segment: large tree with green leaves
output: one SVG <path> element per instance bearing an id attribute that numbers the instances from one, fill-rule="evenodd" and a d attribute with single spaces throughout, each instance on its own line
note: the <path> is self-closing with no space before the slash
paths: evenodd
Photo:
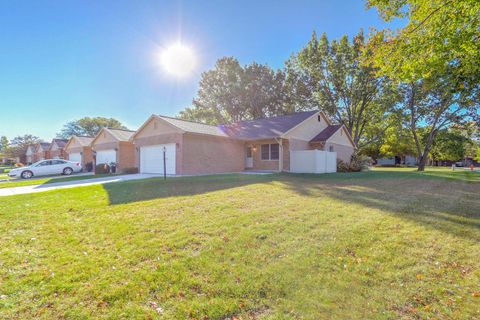
<path id="1" fill-rule="evenodd" d="M 406 26 L 396 31 L 382 30 L 375 33 L 370 40 L 370 47 L 374 53 L 371 60 L 379 69 L 382 74 L 396 80 L 409 83 L 441 75 L 448 74 L 456 92 L 461 92 L 465 96 L 469 96 L 471 101 L 478 101 L 480 97 L 480 1 L 475 0 L 367 0 L 367 6 L 375 7 L 386 21 L 390 21 L 396 18 L 406 19 Z M 471 103 L 469 107 L 469 116 L 480 120 L 480 111 L 477 104 Z"/>
<path id="2" fill-rule="evenodd" d="M 386 129 L 387 117 L 395 102 L 396 97 L 387 78 L 377 76 L 373 67 L 365 62 L 365 55 L 370 53 L 364 51 L 366 41 L 362 31 L 350 41 L 346 35 L 339 40 L 329 41 L 324 33 L 319 39 L 314 32 L 308 44 L 287 62 L 287 80 L 293 79 L 292 84 L 298 94 L 295 101 L 301 101 L 306 108 L 324 110 L 338 122 L 344 124 L 351 134 L 355 143 L 360 149 L 380 138 Z"/>
<path id="3" fill-rule="evenodd" d="M 86 117 L 66 123 L 60 133 L 57 134 L 57 137 L 67 139 L 74 135 L 79 136 L 95 136 L 101 129 L 105 127 L 117 129 L 127 129 L 121 122 L 113 118 L 95 117 Z"/>
<path id="4" fill-rule="evenodd" d="M 5 150 L 8 146 L 9 145 L 9 141 L 7 137 L 5 136 L 1 136 L 0 139 L 0 152 Z"/>
<path id="5" fill-rule="evenodd" d="M 468 107 L 471 102 L 470 98 L 458 93 L 454 83 L 448 74 L 441 77 L 432 77 L 408 83 L 403 83 L 399 86 L 402 99 L 399 105 L 408 119 L 408 126 L 414 139 L 419 163 L 418 170 L 423 171 L 427 162 L 431 149 L 438 132 L 453 125 L 463 124 L 469 119 L 468 112 Z"/>
<path id="6" fill-rule="evenodd" d="M 179 116 L 184 119 L 198 121 L 210 124 L 230 123 L 239 121 L 283 114 L 292 111 L 288 106 L 288 92 L 286 88 L 285 75 L 282 71 L 276 71 L 265 65 L 254 63 L 243 66 L 233 57 L 225 57 L 218 60 L 214 68 L 202 74 L 197 96 L 193 101 L 193 106 L 181 111 Z"/>
<path id="7" fill-rule="evenodd" d="M 446 160 L 450 160 L 455 161 L 464 159 L 467 145 L 469 139 L 463 135 L 460 131 L 452 128 L 448 128 L 439 131 L 436 138 L 433 143 L 430 151 L 430 155 L 433 161 Z"/>
<path id="8" fill-rule="evenodd" d="M 475 84 L 480 81 L 480 48 L 478 44 L 480 37 L 480 1 L 474 0 L 367 0 L 367 6 L 376 8 L 384 20 L 390 21 L 397 17 L 407 20 L 405 27 L 394 32 L 387 30 L 378 33 L 374 39 L 377 65 L 385 72 L 396 77 L 400 77 L 407 81 L 416 80 L 429 77 L 433 74 L 452 72 L 465 79 L 476 79 Z"/>

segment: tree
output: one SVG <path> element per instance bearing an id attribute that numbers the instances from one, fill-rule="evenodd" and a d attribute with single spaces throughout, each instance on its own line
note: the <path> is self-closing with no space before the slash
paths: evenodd
<path id="1" fill-rule="evenodd" d="M 461 124 L 468 120 L 467 110 L 471 100 L 460 93 L 457 93 L 456 86 L 448 74 L 441 77 L 433 77 L 409 83 L 401 83 L 400 88 L 402 99 L 400 106 L 409 120 L 408 125 L 414 139 L 419 163 L 418 171 L 423 171 L 434 140 L 440 130 L 444 129 L 454 124 Z"/>
<path id="2" fill-rule="evenodd" d="M 379 69 L 382 75 L 386 75 L 395 80 L 408 83 L 414 82 L 444 74 L 450 74 L 450 79 L 456 86 L 457 93 L 470 96 L 471 100 L 476 101 L 480 100 L 480 48 L 478 44 L 480 37 L 480 1 L 474 0 L 367 0 L 367 6 L 376 8 L 385 21 L 390 21 L 396 18 L 401 18 L 408 21 L 404 28 L 394 32 L 389 30 L 378 31 L 370 40 L 370 48 L 374 51 L 371 60 Z M 471 103 L 469 107 L 469 116 L 476 119 L 480 127 L 480 110 L 477 104 Z"/>
<path id="3" fill-rule="evenodd" d="M 291 111 L 287 106 L 287 95 L 285 75 L 282 71 L 275 71 L 265 65 L 254 63 L 242 67 L 236 59 L 231 57 L 225 57 L 218 60 L 213 69 L 205 72 L 201 75 L 200 86 L 197 96 L 193 101 L 193 106 L 181 111 L 179 116 L 184 119 L 197 121 L 211 124 L 230 123 L 239 121 L 283 114 Z"/>
<path id="4" fill-rule="evenodd" d="M 480 79 L 480 48 L 478 44 L 480 33 L 480 1 L 474 0 L 367 0 L 367 6 L 376 8 L 384 20 L 390 21 L 396 18 L 401 18 L 407 20 L 406 27 L 395 32 L 384 30 L 377 33 L 373 40 L 376 47 L 375 54 L 376 64 L 388 75 L 401 78 L 405 81 L 413 81 L 428 77 L 434 74 L 442 74 L 447 71 L 454 72 L 458 77 L 469 79 L 478 84 Z"/>
<path id="5" fill-rule="evenodd" d="M 455 161 L 459 160 L 464 159 L 465 155 L 465 149 L 468 139 L 464 136 L 457 130 L 450 128 L 448 129 L 444 129 L 439 131 L 436 138 L 432 144 L 430 152 L 433 161 L 444 160 L 450 160 Z"/>
<path id="6" fill-rule="evenodd" d="M 389 113 L 395 102 L 395 95 L 387 78 L 375 76 L 375 69 L 364 61 L 369 52 L 364 51 L 365 45 L 364 35 L 361 30 L 351 43 L 345 35 L 338 41 L 334 40 L 330 42 L 325 34 L 318 38 L 315 32 L 306 46 L 287 63 L 287 79 L 294 79 L 293 83 L 300 94 L 297 101 L 303 101 L 308 108 L 324 110 L 338 122 L 345 125 L 352 136 L 355 143 L 360 149 L 380 138 L 386 129 L 385 124 Z M 369 130 L 374 134 L 366 135 Z"/>
<path id="7" fill-rule="evenodd" d="M 57 137 L 67 139 L 74 135 L 79 136 L 95 136 L 101 129 L 105 127 L 117 129 L 127 129 L 121 122 L 113 118 L 95 117 L 86 117 L 66 123 L 60 133 L 57 134 Z"/>
<path id="8" fill-rule="evenodd" d="M 1 136 L 0 139 L 0 152 L 5 150 L 8 146 L 9 144 L 8 138 L 5 136 Z"/>
<path id="9" fill-rule="evenodd" d="M 30 134 L 26 134 L 26 135 L 16 137 L 11 140 L 9 145 L 4 151 L 5 156 L 9 158 L 15 158 L 24 156 L 28 147 L 29 146 L 37 143 L 41 141 L 39 138 Z"/>

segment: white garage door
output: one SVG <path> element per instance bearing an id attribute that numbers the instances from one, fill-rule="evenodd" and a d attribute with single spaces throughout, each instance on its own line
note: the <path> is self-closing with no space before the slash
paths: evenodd
<path id="1" fill-rule="evenodd" d="M 173 175 L 176 173 L 175 167 L 176 159 L 175 161 L 176 151 L 176 145 L 175 143 L 169 144 L 149 146 L 145 146 L 140 148 L 140 173 L 159 173 L 163 174 L 164 170 L 163 155 L 163 148 L 166 147 L 166 159 L 165 163 L 166 167 L 166 173 Z"/>
<path id="2" fill-rule="evenodd" d="M 103 163 L 109 164 L 113 162 L 116 163 L 116 151 L 113 149 L 109 149 L 111 150 L 103 150 L 97 151 L 96 156 L 96 164 L 105 164 Z"/>
<path id="3" fill-rule="evenodd" d="M 80 153 L 70 153 L 68 159 L 69 157 L 69 161 L 81 163 L 82 161 L 82 157 Z"/>

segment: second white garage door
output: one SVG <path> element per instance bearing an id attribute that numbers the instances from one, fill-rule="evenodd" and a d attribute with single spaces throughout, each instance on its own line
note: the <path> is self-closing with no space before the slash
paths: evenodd
<path id="1" fill-rule="evenodd" d="M 176 144 L 175 143 L 171 144 L 166 144 L 149 146 L 145 146 L 140 148 L 140 173 L 158 173 L 163 174 L 164 170 L 163 157 L 163 148 L 166 147 L 166 174 L 174 175 L 176 172 Z"/>
<path id="2" fill-rule="evenodd" d="M 115 163 L 117 162 L 116 157 L 116 152 L 114 149 L 110 149 L 108 150 L 100 150 L 96 152 L 96 164 L 109 164 L 113 162 Z"/>
<path id="3" fill-rule="evenodd" d="M 81 163 L 82 161 L 82 157 L 81 153 L 70 153 L 68 157 L 69 161 Z"/>

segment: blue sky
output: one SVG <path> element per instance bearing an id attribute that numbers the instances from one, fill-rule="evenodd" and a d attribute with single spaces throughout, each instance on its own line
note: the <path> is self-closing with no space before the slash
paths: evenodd
<path id="1" fill-rule="evenodd" d="M 101 116 L 117 118 L 134 130 L 152 113 L 174 115 L 190 104 L 196 93 L 201 72 L 210 69 L 217 59 L 224 56 L 235 56 L 243 64 L 255 61 L 279 68 L 292 53 L 305 45 L 314 29 L 318 34 L 325 32 L 332 39 L 346 34 L 352 37 L 361 27 L 367 32 L 371 26 L 379 28 L 386 26 L 374 10 L 367 11 L 362 0 L 272 1 L 132 1 L 73 1 L 52 1 L 33 0 L 29 1 L 0 1 L 0 135 L 14 136 L 29 133 L 51 140 L 65 122 L 87 116 Z M 158 51 L 179 39 L 196 52 L 198 62 L 194 72 L 190 77 L 179 79 L 166 74 L 158 64 Z"/>

